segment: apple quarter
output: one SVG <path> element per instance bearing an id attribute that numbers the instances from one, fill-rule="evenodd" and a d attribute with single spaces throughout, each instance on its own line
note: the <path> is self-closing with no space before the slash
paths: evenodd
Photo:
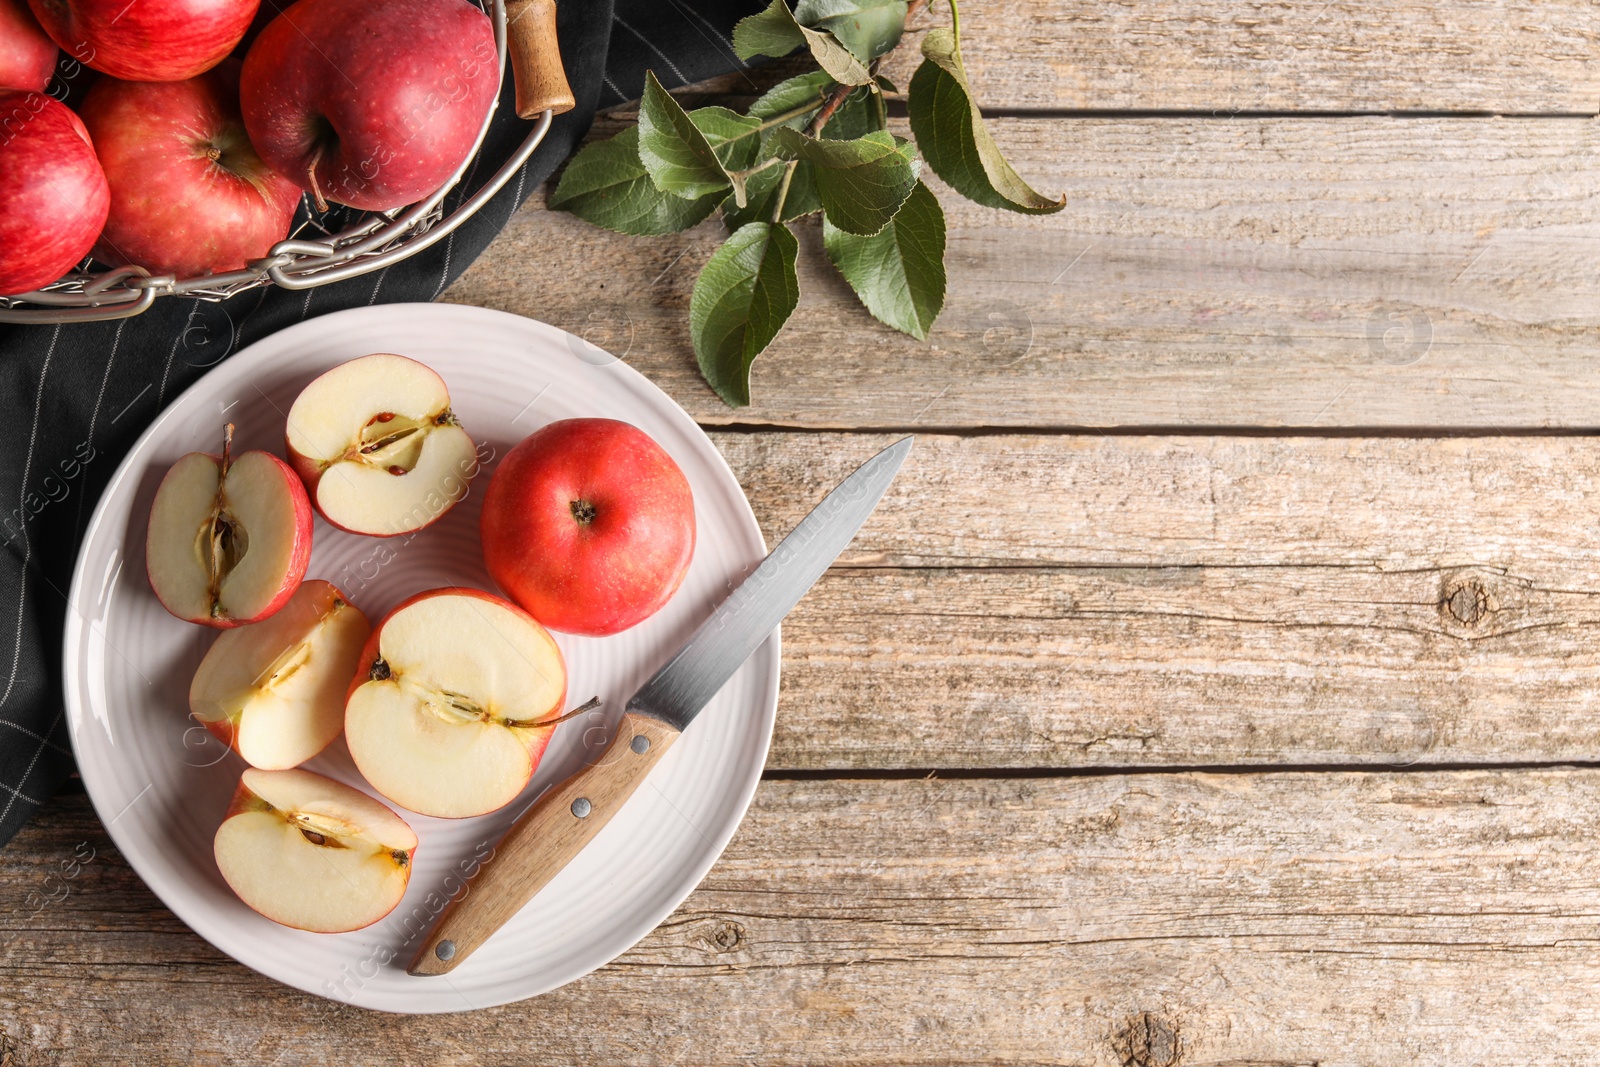
<path id="1" fill-rule="evenodd" d="M 253 910 L 282 925 L 319 933 L 338 933 L 364 928 L 388 915 L 400 901 L 408 884 L 418 839 L 407 823 L 384 805 L 352 787 L 304 770 L 266 770 L 246 769 L 212 846 L 217 865 L 230 887 Z"/>
<path id="2" fill-rule="evenodd" d="M 351 533 L 390 536 L 420 529 L 436 520 L 465 495 L 478 466 L 476 447 L 452 412 L 448 390 L 441 376 L 421 363 L 401 355 L 376 353 L 341 364 L 312 381 L 299 395 L 287 415 L 287 453 L 319 512 L 333 525 Z"/>
<path id="3" fill-rule="evenodd" d="M 364 614 L 329 582 L 314 579 L 303 582 L 283 608 L 266 620 L 222 632 L 209 649 L 190 685 L 190 714 L 255 768 L 291 769 L 322 751 L 343 729 L 345 695 L 372 627 Z"/>

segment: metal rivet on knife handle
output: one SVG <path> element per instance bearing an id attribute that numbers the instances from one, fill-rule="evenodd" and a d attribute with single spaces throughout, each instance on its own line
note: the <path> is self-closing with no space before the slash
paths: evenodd
<path id="1" fill-rule="evenodd" d="M 571 809 L 573 815 L 581 819 L 586 817 L 591 813 L 592 807 L 591 802 L 586 797 L 579 797 L 572 802 Z"/>
<path id="2" fill-rule="evenodd" d="M 453 941 L 449 940 L 442 940 L 435 946 L 435 954 L 440 960 L 447 961 L 453 958 L 455 954 L 455 945 Z"/>
<path id="3" fill-rule="evenodd" d="M 642 734 L 634 736 L 629 746 L 633 752 L 637 754 L 644 754 L 649 750 L 650 744 L 649 738 Z"/>

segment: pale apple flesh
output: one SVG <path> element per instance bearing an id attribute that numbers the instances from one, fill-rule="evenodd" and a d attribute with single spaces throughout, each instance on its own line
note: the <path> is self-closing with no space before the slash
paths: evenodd
<path id="1" fill-rule="evenodd" d="M 350 787 L 304 770 L 266 770 L 246 768 L 228 812 L 214 839 L 214 856 L 224 879 L 245 904 L 269 919 L 289 927 L 320 933 L 346 932 L 366 927 L 388 915 L 404 896 L 418 839 L 406 822 L 381 803 Z"/>
<path id="2" fill-rule="evenodd" d="M 202 661 L 190 687 L 190 710 L 195 719 L 257 769 L 292 769 L 322 751 L 343 729 L 345 696 L 371 629 L 367 617 L 330 583 L 314 579 L 303 582 L 283 608 L 264 621 L 220 633 Z"/>
<path id="3" fill-rule="evenodd" d="M 387 536 L 418 530 L 435 520 L 465 496 L 478 465 L 475 445 L 451 410 L 449 393 L 443 379 L 425 365 L 403 356 L 383 353 L 362 357 L 330 370 L 309 384 L 292 405 L 287 421 L 287 446 L 290 459 L 312 496 L 315 506 L 331 524 L 350 532 Z"/>
<path id="4" fill-rule="evenodd" d="M 410 810 L 437 817 L 467 817 L 495 810 L 512 801 L 529 781 L 550 738 L 566 694 L 566 670 L 560 650 L 548 632 L 529 615 L 497 597 L 474 590 L 440 590 L 414 598 L 387 616 L 370 639 L 346 706 L 345 739 L 356 764 L 378 793 Z"/>
<path id="5" fill-rule="evenodd" d="M 193 452 L 179 459 L 162 480 L 152 506 L 147 537 L 146 560 L 149 582 L 164 607 L 178 618 L 221 628 L 257 621 L 280 608 L 303 579 L 311 548 L 311 513 L 304 489 L 292 470 L 274 455 L 254 450 L 231 460 L 226 447 L 222 456 Z"/>

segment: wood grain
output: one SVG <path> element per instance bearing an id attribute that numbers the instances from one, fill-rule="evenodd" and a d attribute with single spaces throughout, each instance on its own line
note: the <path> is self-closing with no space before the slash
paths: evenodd
<path id="1" fill-rule="evenodd" d="M 1600 757 L 1600 521 L 1600 443 L 1588 437 L 1345 438 L 921 435 L 896 483 L 840 562 L 784 623 L 783 695 L 769 766 L 786 769 L 1039 767 L 1592 760 Z M 892 437 L 794 433 L 715 434 L 771 540 L 791 528 L 825 491 Z"/>
<path id="2" fill-rule="evenodd" d="M 724 407 L 697 374 L 688 334 L 688 303 L 696 275 L 724 235 L 718 220 L 669 238 L 626 238 L 543 208 L 543 193 L 535 195 L 445 298 L 523 313 L 568 329 L 643 371 L 707 424 L 734 422 L 818 428 L 909 427 L 1259 426 L 1328 427 L 1592 426 L 1600 409 L 1600 381 L 1591 372 L 1600 351 L 1600 172 L 1596 124 L 1572 119 L 999 120 L 992 125 L 1021 172 L 1046 194 L 1067 193 L 1067 210 L 1039 219 L 979 208 L 939 188 L 952 226 L 946 258 L 952 280 L 946 309 L 925 344 L 876 324 L 827 264 L 816 225 L 801 225 L 801 306 L 753 372 L 754 405 L 736 410 Z"/>
<path id="3" fill-rule="evenodd" d="M 890 1065 L 933 1064 L 1238 1065 L 1371 1064 L 1509 1067 L 1578 1063 L 1600 1035 L 1594 879 L 1600 772 L 1552 769 L 1520 772 L 1192 775 L 969 781 L 766 782 L 725 857 L 675 916 L 614 964 L 545 998 L 467 1015 L 403 1018 L 364 1012 L 284 989 L 224 958 L 167 914 L 117 857 L 82 797 L 57 800 L 0 857 L 0 1016 L 19 1064 L 503 1064 Z M 31 918 L 20 901 L 82 840 L 99 850 L 62 899 Z"/>
<path id="4" fill-rule="evenodd" d="M 1593 61 L 1600 39 L 1600 11 L 1578 0 L 1510 0 L 1492 3 L 1374 2 L 1370 0 L 1201 0 L 1189 3 L 1107 3 L 1102 0 L 967 0 L 961 4 L 964 59 L 984 104 L 993 108 L 1219 110 L 1457 110 L 1594 114 L 1600 102 L 1600 70 Z M 903 88 L 918 60 L 914 39 L 896 53 L 884 70 Z M 944 25 L 949 18 L 940 4 L 931 21 Z"/>

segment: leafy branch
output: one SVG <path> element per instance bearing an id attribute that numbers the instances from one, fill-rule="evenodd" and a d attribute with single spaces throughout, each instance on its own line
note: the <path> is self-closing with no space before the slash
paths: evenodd
<path id="1" fill-rule="evenodd" d="M 949 0 L 951 25 L 929 30 L 922 44 L 923 59 L 904 96 L 913 141 L 889 132 L 886 94 L 899 94 L 878 72 L 883 57 L 899 45 L 908 15 L 923 6 L 924 0 L 797 0 L 772 0 L 766 9 L 739 22 L 732 41 L 740 59 L 778 58 L 804 48 L 819 68 L 781 82 L 753 103 L 744 115 L 720 106 L 685 110 L 648 72 L 637 125 L 586 147 L 571 160 L 549 204 L 621 234 L 656 235 L 680 232 L 720 211 L 730 235 L 702 268 L 691 299 L 690 332 L 701 372 L 726 404 L 748 405 L 750 365 L 773 341 L 798 304 L 798 243 L 788 224 L 820 212 L 826 255 L 872 315 L 888 326 L 925 341 L 944 304 L 946 224 L 940 203 L 920 176 L 924 162 L 956 193 L 985 206 L 1031 214 L 1058 212 L 1066 202 L 1037 193 L 1007 162 L 985 126 L 961 58 L 958 0 Z"/>

